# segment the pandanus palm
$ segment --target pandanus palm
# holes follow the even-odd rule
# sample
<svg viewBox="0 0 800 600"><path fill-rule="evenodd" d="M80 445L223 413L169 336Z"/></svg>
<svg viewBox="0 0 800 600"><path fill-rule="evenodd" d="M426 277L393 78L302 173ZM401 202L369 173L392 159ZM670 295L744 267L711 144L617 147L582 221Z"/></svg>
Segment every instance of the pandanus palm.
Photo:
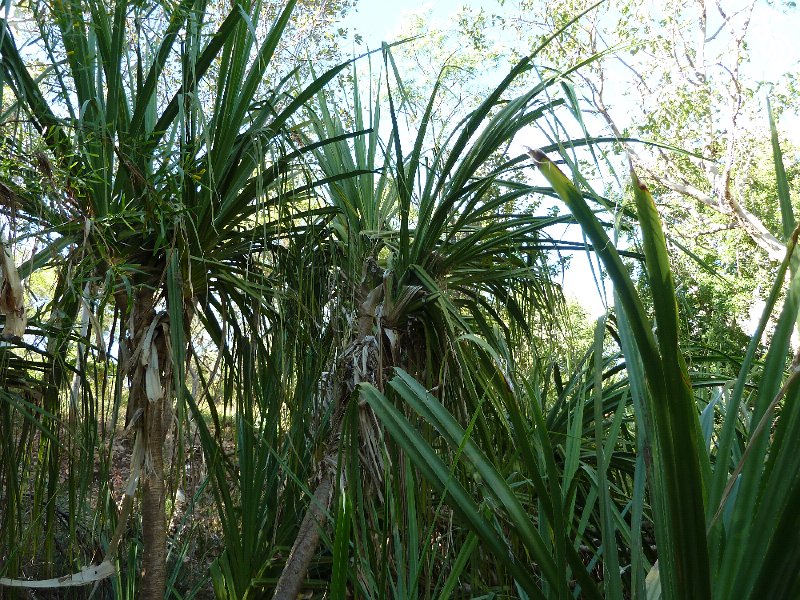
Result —
<svg viewBox="0 0 800 600"><path fill-rule="evenodd" d="M521 61L483 103L453 128L443 144L432 144L428 129L440 86L437 82L407 153L398 121L401 83L386 78L384 90L364 106L356 79L352 115L355 139L342 139L346 129L327 100L321 94L310 121L309 139L341 139L315 150L316 162L329 180L343 170L360 174L330 183L327 196L338 211L331 224L336 286L328 308L343 336L330 370L334 383L328 390L332 416L318 487L276 590L275 598L294 598L300 590L334 495L352 510L337 513L335 547L345 553L352 519L361 559L372 563L364 572L381 573L390 560L418 564L416 554L399 560L387 541L366 542L369 531L389 531L392 526L378 499L384 498L388 479L397 478L395 460L407 460L383 446L381 431L369 405L357 401L359 383L368 383L383 391L396 366L404 368L468 420L480 402L481 384L473 375L475 347L502 348L526 336L533 313L552 311L560 296L548 277L544 251L553 246L544 229L562 219L535 215L524 199L534 192L548 192L515 182L512 174L525 158L504 156L515 134L551 114L563 101L549 98L547 92L561 74L546 79L526 93L508 101L504 96L519 77L530 69L535 54ZM390 593L382 584L359 577L362 594L369 596ZM493 443L485 422L479 418L476 428L486 445ZM415 571L403 585L417 586L420 573ZM384 48L385 68L391 74L391 52ZM380 141L387 119L390 133L385 145ZM398 564L396 575L408 568ZM414 486L412 476L402 484Z"/></svg>
<svg viewBox="0 0 800 600"><path fill-rule="evenodd" d="M529 479L519 486L520 474L492 456L497 450L459 422L443 402L403 370L381 391L366 383L360 389L390 434L461 517L473 536L500 555L509 552L508 568L516 582L530 597L574 597L578 582L581 596L599 598L729 598L735 593L740 598L793 597L800 553L787 539L796 536L796 501L800 487L796 441L800 422L797 383L800 359L789 343L798 312L798 277L793 273L762 370L753 368L763 332L791 268L800 230L795 223L778 144L773 140L788 252L779 269L766 308L734 381L691 372L686 363L693 354L680 344L680 322L664 232L650 191L632 173L633 193L641 234L648 290L639 294L604 226L580 191L541 150L530 150L532 162L550 182L587 234L615 285L616 319L612 332L626 362L616 359L610 370L603 360L605 317L598 321L591 362L584 373L592 388L577 392L574 414L561 418L556 410L545 420L545 386L532 385L509 370L507 357L489 350L477 375L494 383L483 388L506 410L495 415L515 441L508 455ZM477 486L443 462L440 451L417 430L420 422L433 426L456 454L455 463L465 463L481 475ZM594 453L580 450L585 414L581 396L588 396L588 406L594 405ZM625 443L627 453L635 448L635 462L614 450L627 413L635 423L636 438ZM480 509L490 500L507 527L497 527ZM576 509L575 483L590 490L581 515ZM641 526L647 512L654 523L654 548ZM644 299L652 302L656 330L644 309ZM601 561L603 574L599 582L588 572ZM397 407L397 398L414 410L410 416ZM586 523L594 523L594 539L586 540ZM711 403L703 388L719 388ZM590 478L576 477L577 464ZM559 420L568 423L566 435L561 434ZM629 566L620 562L623 555L631 557ZM539 510L525 511L526 502ZM556 447L565 438L563 452Z"/></svg>
<svg viewBox="0 0 800 600"><path fill-rule="evenodd" d="M248 321L270 311L269 250L281 248L278 238L294 231L299 219L308 224L321 217L308 201L313 185L294 160L308 149L293 146L286 131L299 108L342 68L333 69L303 87L289 84L300 79L290 74L264 90L276 50L296 2L287 2L274 23L259 35L261 3L235 3L230 13L213 24L205 0L186 0L171 4L68 2L51 6L35 3L31 9L41 37L38 51L50 58L48 70L35 80L5 20L0 21L3 84L15 94L17 114L32 124L42 144L41 162L59 174L58 182L41 195L15 185L14 215L47 231L38 252L22 270L26 274L44 265L57 267L60 276L53 300L53 332L46 350L56 354L84 302L95 302L98 315L108 306L116 310L118 330L111 337L120 340L117 365L129 381L127 424L138 432L131 478L141 470L144 546L142 598L163 597L165 581L164 441L175 416L185 415L183 396L189 333L195 312L219 347L224 348L224 321ZM57 368L47 374L45 411L57 416L68 372ZM125 522L122 518L108 553L113 555ZM129 510L134 487L128 486L125 502Z"/></svg>

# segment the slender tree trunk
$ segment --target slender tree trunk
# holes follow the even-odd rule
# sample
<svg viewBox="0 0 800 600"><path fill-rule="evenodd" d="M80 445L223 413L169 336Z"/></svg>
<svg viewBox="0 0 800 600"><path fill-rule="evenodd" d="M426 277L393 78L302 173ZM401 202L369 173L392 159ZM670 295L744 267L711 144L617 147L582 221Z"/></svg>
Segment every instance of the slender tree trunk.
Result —
<svg viewBox="0 0 800 600"><path fill-rule="evenodd" d="M142 520L144 552L143 556L142 587L141 598L149 600L161 600L165 593L166 571L166 526L163 447L164 437L161 408L163 400L150 403L150 410L146 411L144 425L147 429L147 455L150 460L144 476L142 490Z"/></svg>
<svg viewBox="0 0 800 600"><path fill-rule="evenodd" d="M376 310L382 297L383 283L365 294L365 298L359 307L358 327L353 341L344 352L334 371L336 378L331 399L336 404L331 423L331 432L326 451L326 457L320 466L321 476L274 592L273 600L296 600L306 577L309 565L319 545L321 531L326 523L326 517L334 489L335 467L339 450L342 422L353 391L359 381L377 382L382 375L377 370L379 361L374 359L378 346L374 339L367 341L376 317ZM372 355L372 359L367 360L364 355ZM362 372L359 364L367 368Z"/></svg>
<svg viewBox="0 0 800 600"><path fill-rule="evenodd" d="M326 471L316 490L302 523L295 542L287 560L286 566L277 584L273 600L295 600L299 594L311 561L319 545L320 531L324 527L333 489L333 472Z"/></svg>
<svg viewBox="0 0 800 600"><path fill-rule="evenodd" d="M144 548L142 564L141 598L148 600L160 600L164 598L166 581L166 526L163 447L165 436L163 423L164 381L161 371L167 359L160 327L155 323L154 296L153 290L142 287L135 292L132 319L128 322L132 328L130 353L132 364L128 365L130 377L129 418L137 420L137 425L145 435L145 461L142 477L142 523ZM147 377L148 366L157 360L157 386L153 388L152 373L149 391ZM153 393L160 387L160 394Z"/></svg>

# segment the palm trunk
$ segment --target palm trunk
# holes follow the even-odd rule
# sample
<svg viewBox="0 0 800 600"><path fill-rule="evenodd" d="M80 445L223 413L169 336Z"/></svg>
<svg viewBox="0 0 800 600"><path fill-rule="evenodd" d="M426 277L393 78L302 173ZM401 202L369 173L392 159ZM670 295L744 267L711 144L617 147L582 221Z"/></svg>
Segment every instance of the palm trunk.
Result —
<svg viewBox="0 0 800 600"><path fill-rule="evenodd" d="M358 381L377 383L382 375L378 371L379 362L375 359L378 349L375 339L368 341L376 316L376 310L382 297L383 283L368 292L364 292L365 299L359 306L358 328L354 340L344 352L335 369L336 379L330 399L335 403L331 425L331 432L326 451L326 457L320 466L321 474L313 496L274 592L273 600L296 600L306 577L309 565L319 545L321 530L325 525L334 487L334 479L343 419L353 392ZM362 365L367 370L363 371L356 364Z"/></svg>
<svg viewBox="0 0 800 600"><path fill-rule="evenodd" d="M166 526L163 445L166 433L163 426L164 380L161 370L167 358L160 328L155 323L154 295L152 290L142 286L135 294L133 306L131 355L135 364L130 365L130 389L128 413L130 418L138 419L138 426L144 434L145 446L145 463L142 475L142 524L144 549L142 563L141 599L160 600L164 598L166 582ZM152 386L148 394L147 375L148 366L155 360L159 361L156 368L161 389L161 397L154 397Z"/></svg>
<svg viewBox="0 0 800 600"><path fill-rule="evenodd" d="M333 474L329 469L324 475L317 488L301 525L296 539L276 587L273 600L295 600L299 595L310 564L319 544L320 532L325 525L326 515L329 508L333 486Z"/></svg>
<svg viewBox="0 0 800 600"><path fill-rule="evenodd" d="M163 445L164 438L162 422L162 401L149 402L150 410L145 412L145 420L144 425L147 429L147 455L150 459L143 481L142 492L142 521L144 554L143 552L142 591L141 598L156 600L164 598L166 578L166 526Z"/></svg>

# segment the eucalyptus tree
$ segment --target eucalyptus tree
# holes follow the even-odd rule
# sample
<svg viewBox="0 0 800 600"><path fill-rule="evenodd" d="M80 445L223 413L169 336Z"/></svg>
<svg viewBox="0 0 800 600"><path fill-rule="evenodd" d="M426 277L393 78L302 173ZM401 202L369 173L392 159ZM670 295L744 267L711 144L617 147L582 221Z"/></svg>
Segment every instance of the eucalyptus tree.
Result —
<svg viewBox="0 0 800 600"><path fill-rule="evenodd" d="M87 347L107 373L115 369L128 380L126 426L136 431L130 476L116 530L105 550L106 561L112 560L124 531L138 477L141 481L143 543L141 597L155 598L164 596L166 543L164 450L175 419L184 419L187 352L191 349L190 328L196 315L224 354L227 333L274 310L269 254L303 220L307 225L323 217L308 201L314 184L295 160L308 149L293 147L287 133L299 108L343 68L335 68L305 85L291 68L267 90L262 82L277 68L272 62L297 1L286 2L272 23L262 23L262 3L238 2L216 21L205 0L184 0L178 3L94 2L34 3L29 7L38 34L31 59L18 46L6 20L0 21L4 99L14 96L10 114L33 126L40 169L47 184L28 186L17 178L8 183L14 194L4 201L15 217L36 229L35 255L20 269L23 278L38 268L52 267L58 274L49 315L42 325L46 354L52 359L41 380L43 432L58 430L67 401L64 395L75 368L65 353L79 332L75 329L82 306L91 306L91 323L99 341ZM47 484L43 498L51 538L62 454L57 437L41 435L39 475ZM99 324L107 308L116 315L107 330ZM44 61L45 70L37 75L31 61ZM93 409L81 415L91 429ZM93 390L86 388L81 396L91 402ZM123 398L122 386L117 387L116 402Z"/></svg>
<svg viewBox="0 0 800 600"><path fill-rule="evenodd" d="M777 44L768 44L760 34L760 22L780 21L783 13L797 13L792 3L761 3L750 0L722 2L662 2L655 13L650 3L633 0L616 0L604 4L578 26L565 33L549 49L549 58L556 62L607 48L613 50L574 79L585 110L594 114L614 137L636 136L640 139L678 147L680 152L655 146L624 144L637 169L650 179L652 191L667 225L679 287L681 306L692 322L689 330L702 329L710 308L731 316L726 323L714 322L705 340L720 347L735 344L744 348L748 331L748 311L757 313L784 253L790 230L781 215L771 157L770 134L783 137L779 130L770 131L770 112L796 111L796 103L786 90L793 88L793 72L778 73L768 55ZM523 39L535 40L589 2L564 2L557 11L539 10L537 3L522 0L505 4L507 23ZM752 250L771 262L770 269L753 268L746 259ZM796 170L790 162L786 169L788 187L796 187ZM768 89L773 110L763 100ZM781 139L785 152L790 146Z"/></svg>

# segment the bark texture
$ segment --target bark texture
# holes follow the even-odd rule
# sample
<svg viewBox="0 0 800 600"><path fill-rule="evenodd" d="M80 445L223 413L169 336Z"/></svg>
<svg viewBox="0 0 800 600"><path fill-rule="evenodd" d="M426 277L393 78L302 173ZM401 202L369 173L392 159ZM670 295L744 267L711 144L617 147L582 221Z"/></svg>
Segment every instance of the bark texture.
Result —
<svg viewBox="0 0 800 600"><path fill-rule="evenodd" d="M164 476L162 416L161 401L151 402L150 410L145 412L145 424L148 436L146 470L142 488L142 520L144 552L142 562L142 599L159 600L164 597L166 577L166 528Z"/></svg>
<svg viewBox="0 0 800 600"><path fill-rule="evenodd" d="M142 478L142 522L144 550L142 560L141 598L148 600L160 600L164 597L166 581L166 526L163 447L165 436L163 420L164 392L164 378L160 368L167 364L168 359L162 334L154 308L154 295L152 290L143 287L135 293L132 311L128 322L129 330L130 355L127 367L130 379L130 389L128 414L144 436L145 456ZM148 369L151 381L148 387ZM155 386L153 380L154 372L156 377Z"/></svg>
<svg viewBox="0 0 800 600"><path fill-rule="evenodd" d="M325 525L327 512L329 507L333 485L333 474L329 469L324 475L317 488L302 523L284 569L277 584L273 600L296 600L300 592L310 564L319 544L320 532Z"/></svg>
<svg viewBox="0 0 800 600"><path fill-rule="evenodd" d="M383 294L383 284L371 289L362 289L363 300L360 304L357 326L353 340L337 362L331 400L336 406L332 419L331 430L325 457L319 466L320 478L311 501L274 592L273 600L296 600L305 580L310 563L319 545L320 533L325 524L333 492L337 458L340 444L342 422L353 392L360 382L365 381L381 386L382 370L378 354L378 342L371 333L376 320L377 310Z"/></svg>

